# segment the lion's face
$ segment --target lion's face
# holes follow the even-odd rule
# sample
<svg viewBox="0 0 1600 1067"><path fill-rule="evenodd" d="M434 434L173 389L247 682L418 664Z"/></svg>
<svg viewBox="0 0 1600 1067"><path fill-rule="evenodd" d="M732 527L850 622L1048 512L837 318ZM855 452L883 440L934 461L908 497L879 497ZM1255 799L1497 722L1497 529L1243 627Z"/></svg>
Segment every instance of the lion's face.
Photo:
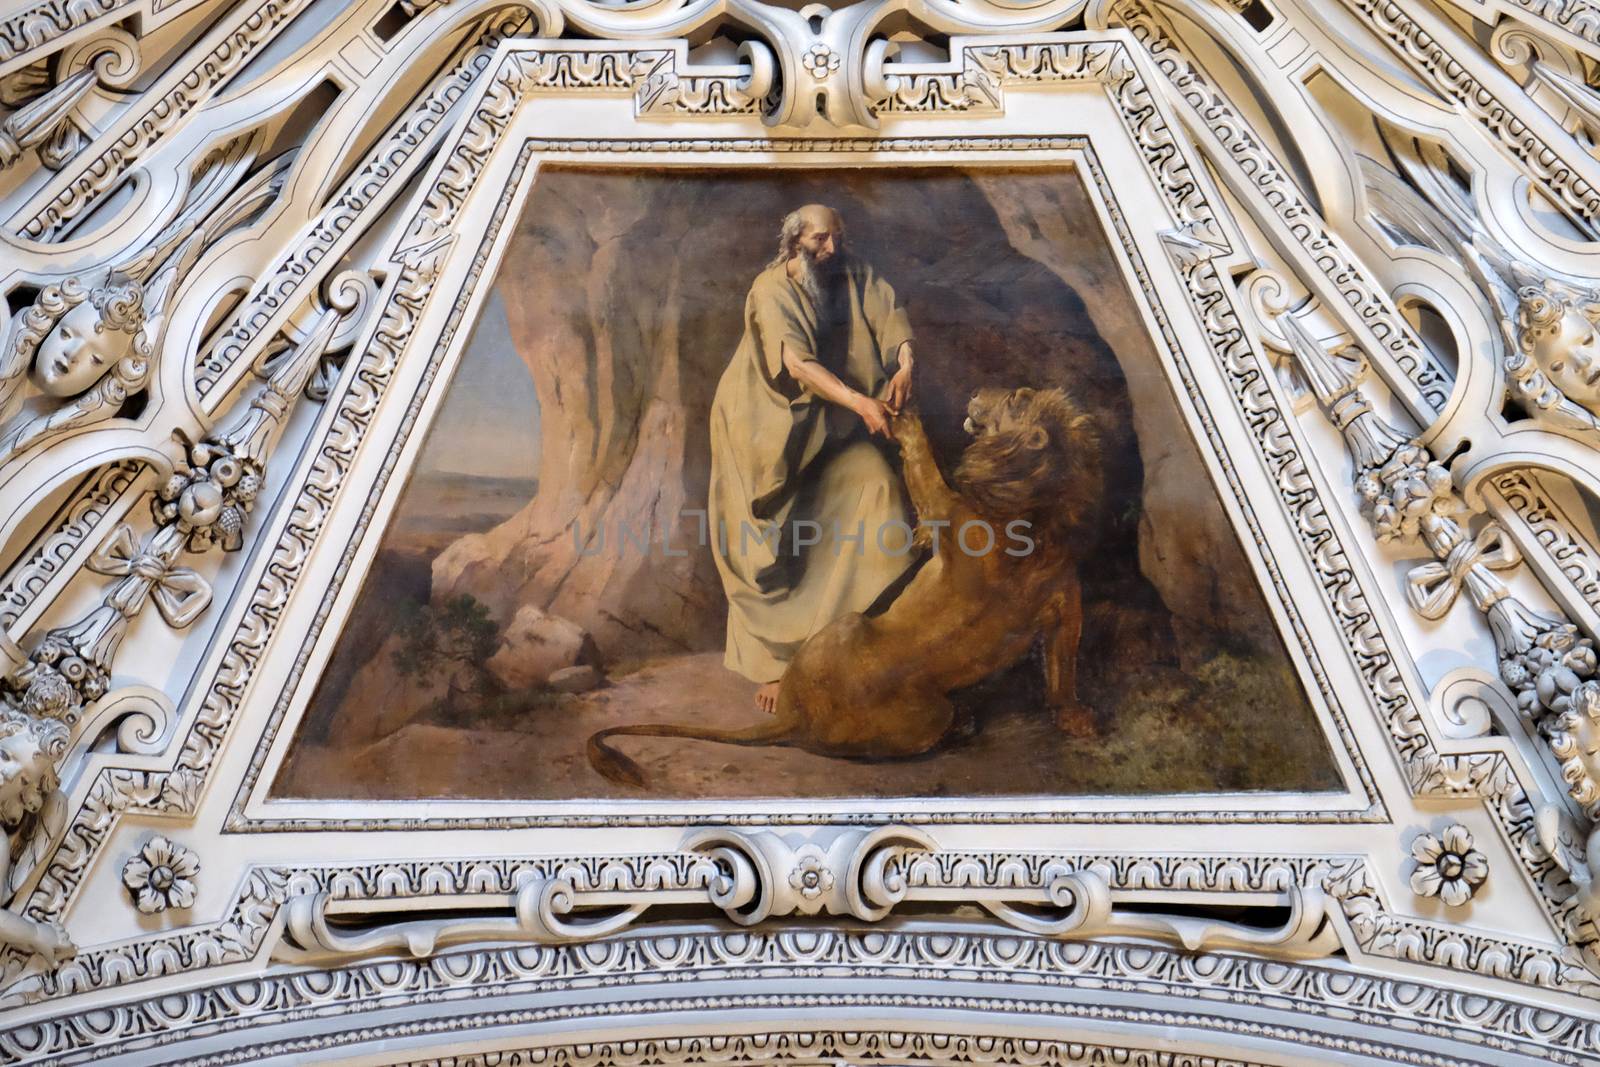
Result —
<svg viewBox="0 0 1600 1067"><path fill-rule="evenodd" d="M955 476L962 492L994 520L1028 518L1046 526L1071 526L1081 522L1100 497L1102 485L1097 437L1090 417L1082 413L1063 389L1011 389L981 388L970 401L964 427L975 438L963 454Z"/></svg>
<svg viewBox="0 0 1600 1067"><path fill-rule="evenodd" d="M975 437L996 433L1013 433L1037 423L1032 416L1031 401L1036 391L1029 389L1006 390L994 387L986 387L977 391L970 400L963 429Z"/></svg>

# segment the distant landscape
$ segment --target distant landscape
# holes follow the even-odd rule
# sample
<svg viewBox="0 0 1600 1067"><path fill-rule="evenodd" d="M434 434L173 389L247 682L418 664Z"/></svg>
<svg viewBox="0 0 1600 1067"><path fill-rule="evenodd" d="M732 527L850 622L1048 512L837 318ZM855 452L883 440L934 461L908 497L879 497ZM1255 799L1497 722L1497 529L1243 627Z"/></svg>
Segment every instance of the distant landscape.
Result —
<svg viewBox="0 0 1600 1067"><path fill-rule="evenodd" d="M404 554L425 553L430 559L463 535L485 531L511 517L532 499L538 488L538 480L480 476L462 472L426 471L417 474L408 486L380 550L380 556L393 552Z"/></svg>

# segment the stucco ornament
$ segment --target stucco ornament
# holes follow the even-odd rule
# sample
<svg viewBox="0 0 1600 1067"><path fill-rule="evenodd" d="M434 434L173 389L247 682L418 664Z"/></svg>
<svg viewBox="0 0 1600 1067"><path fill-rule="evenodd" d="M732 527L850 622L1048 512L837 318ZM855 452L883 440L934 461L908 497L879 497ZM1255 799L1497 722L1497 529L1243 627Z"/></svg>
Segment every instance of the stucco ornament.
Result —
<svg viewBox="0 0 1600 1067"><path fill-rule="evenodd" d="M1401 444L1382 465L1363 470L1357 480L1357 491L1370 511L1375 533L1381 542L1416 540L1426 529L1437 530L1438 524L1463 510L1455 495L1450 473L1423 448L1413 443Z"/></svg>
<svg viewBox="0 0 1600 1067"><path fill-rule="evenodd" d="M1584 829L1577 828L1558 804L1548 804L1538 813L1538 834L1541 845L1570 879L1575 889L1574 899L1583 918L1590 923L1600 922L1600 683L1590 681L1573 688L1566 709L1548 724L1550 748L1560 763L1561 776L1573 800L1577 802L1589 825Z"/></svg>
<svg viewBox="0 0 1600 1067"><path fill-rule="evenodd" d="M1480 224L1474 202L1450 176L1451 160L1437 145L1389 132L1384 135L1406 180L1366 160L1364 174L1372 190L1375 215L1402 243L1424 246L1459 264L1483 295L1492 314L1506 393L1530 419L1553 429L1594 432L1600 425L1600 348L1596 343L1594 323L1600 315L1600 295L1589 281L1535 266L1512 252Z"/></svg>
<svg viewBox="0 0 1600 1067"><path fill-rule="evenodd" d="M1600 320L1600 294L1579 291L1552 281L1537 285L1523 285L1517 292L1516 343L1508 348L1504 363L1509 391L1533 418L1566 428L1591 429L1600 424L1600 345L1596 336L1596 322Z"/></svg>
<svg viewBox="0 0 1600 1067"><path fill-rule="evenodd" d="M994 872L1003 884L981 891L973 882L978 870L966 857L941 856L932 837L917 827L888 825L871 830L827 828L806 835L714 828L693 832L683 846L697 858L687 867L654 869L642 879L612 870L586 877L580 869L565 867L555 876L523 873L514 893L485 909L482 895L451 917L396 916L389 902L343 900L338 913L345 926L330 924L331 892L315 883L291 890L275 959L297 963L324 962L398 950L415 957L432 955L447 945L472 940L549 944L587 941L621 932L659 905L712 908L739 926L750 927L788 916L844 915L862 923L884 922L904 901L975 903L1015 930L1069 941L1117 935L1179 944L1188 949L1242 948L1284 959L1320 958L1338 949L1339 940L1329 921L1330 897L1317 885L1281 884L1271 896L1290 912L1281 926L1266 927L1127 908L1105 870L1047 861L1031 870L1003 864ZM358 916L369 919L353 932L349 922Z"/></svg>
<svg viewBox="0 0 1600 1067"><path fill-rule="evenodd" d="M1488 878L1488 864L1485 855L1473 848L1472 836L1461 824L1452 824L1439 836L1421 834L1412 842L1411 853L1416 865L1410 877L1411 889L1420 896L1440 898L1448 906L1458 907L1468 902Z"/></svg>
<svg viewBox="0 0 1600 1067"><path fill-rule="evenodd" d="M1499 574L1522 566L1522 553L1497 521L1484 521L1473 534L1466 508L1449 470L1425 447L1379 417L1349 371L1335 361L1293 312L1284 311L1276 320L1298 365L1333 425L1340 431L1355 468L1354 487L1378 541L1400 545L1421 543L1435 558L1410 567L1405 576L1405 593L1412 610L1426 620L1444 619L1464 592L1486 619L1494 641L1501 677L1513 694L1519 709L1533 725L1564 710L1573 689L1596 672L1594 643L1566 618L1532 609L1514 595Z"/></svg>
<svg viewBox="0 0 1600 1067"><path fill-rule="evenodd" d="M258 493L277 434L324 353L351 303L325 310L303 343L274 362L240 414L225 428L196 442L182 437L186 454L150 501L155 527L142 539L129 522L118 523L85 562L87 571L115 579L98 604L75 622L49 630L4 683L3 699L29 714L50 716L71 725L110 690L112 665L133 621L151 604L169 626L180 631L189 626L209 607L213 595L210 582L195 569L180 564L185 553L204 553L215 547L229 553L242 547L244 523Z"/></svg>
<svg viewBox="0 0 1600 1067"><path fill-rule="evenodd" d="M1600 429L1600 345L1596 339L1596 323L1600 321L1600 292L1580 278L1558 277L1518 259L1481 231L1468 233L1461 247L1461 262L1498 313L1496 325L1501 338L1501 360L1507 396L1533 421L1553 429L1588 432Z"/></svg>
<svg viewBox="0 0 1600 1067"><path fill-rule="evenodd" d="M152 237L108 262L49 278L32 304L15 318L0 345L0 443L0 461L54 439L114 419L130 398L150 388L163 351L171 304L201 258L225 233L272 201L278 170L270 164L236 184L222 179L199 183L177 216ZM251 159L232 150L218 154L216 172L238 176Z"/></svg>
<svg viewBox="0 0 1600 1067"><path fill-rule="evenodd" d="M0 440L0 455L16 452L67 429L111 418L127 399L144 388L152 369L153 341L147 329L147 289L137 279L113 270L91 282L77 275L43 288L34 303L18 317L0 355L0 409L10 420ZM24 386L31 387L31 396L24 397Z"/></svg>
<svg viewBox="0 0 1600 1067"><path fill-rule="evenodd" d="M100 85L122 90L130 86L140 71L141 58L138 40L121 28L103 26L88 37L77 40L54 55L50 60L14 69L0 79L0 104L14 109L0 123L0 171L15 166L21 169L30 165L29 152L37 152L37 162L52 170L63 168L84 146L92 129L79 108Z"/></svg>
<svg viewBox="0 0 1600 1067"><path fill-rule="evenodd" d="M191 907L195 899L195 879L200 869L199 859L193 851L159 834L147 841L139 852L128 859L123 868L122 879L140 912L148 914Z"/></svg>
<svg viewBox="0 0 1600 1067"><path fill-rule="evenodd" d="M814 845L808 845L796 853L796 861L788 877L789 886L807 900L814 900L831 891L835 881L832 871L828 868L826 854Z"/></svg>
<svg viewBox="0 0 1600 1067"><path fill-rule="evenodd" d="M53 837L61 832L65 815L56 763L67 747L67 730L59 721L29 716L10 709L0 711L0 825L5 829L6 847L0 850L0 903L9 901L33 871ZM12 946L51 965L74 954L74 948L62 927L54 921L39 921L10 910L0 910L0 947Z"/></svg>
<svg viewBox="0 0 1600 1067"><path fill-rule="evenodd" d="M175 524L185 532L187 550L202 553L216 544L229 553L243 546L244 522L262 485L263 466L252 457L236 453L225 441L190 442L186 450L188 462L179 466L158 491L152 503L152 512L157 523Z"/></svg>
<svg viewBox="0 0 1600 1067"><path fill-rule="evenodd" d="M209 8L135 0L44 0L0 19L0 61L24 72L109 20L140 27L151 75L114 101L71 73L0 129L11 250L3 266L17 325L0 337L0 473L63 470L78 433L108 419L103 462L128 464L128 484L98 504L64 481L0 500L27 525L5 563L1 659L18 657L0 709L1 944L51 963L74 951L56 918L84 931L83 957L18 987L7 970L0 996L60 998L0 1029L0 1055L20 1061L211 1055L218 1031L265 1048L246 1028L277 1011L289 1022L270 1039L309 1057L351 1035L399 1049L428 997L554 996L555 982L600 983L645 999L667 965L691 976L780 972L788 995L800 965L819 977L928 998L929 1012L966 1010L980 968L999 1003L1013 974L1041 997L1059 986L1111 1022L1121 1003L1083 1001L1088 984L1144 989L1137 1025L1171 1034L1226 1009L1251 1042L1340 1033L1327 1055L1382 1055L1376 1015L1415 1058L1583 1058L1600 1030L1570 998L1595 995L1592 920L1600 916L1600 685L1595 682L1592 524L1546 517L1535 538L1480 494L1472 464L1591 474L1599 401L1587 284L1499 281L1497 315L1439 369L1395 310L1401 286L1428 289L1451 326L1480 314L1437 267L1374 236L1354 160L1376 125L1429 131L1462 157L1461 227L1435 242L1442 250L1485 230L1576 274L1596 261L1582 240L1528 241L1548 208L1592 238L1600 211L1600 166L1557 109L1588 103L1581 68L1543 66L1529 82L1469 39L1484 18L1521 23L1592 53L1600 20L1572 3L1340 0L1335 18L1307 2L877 0L822 10L754 2L538 0L515 12L470 0L355 0L327 24L302 0ZM1107 195L1107 217L1170 227L1181 275L1160 282L1162 316L1180 326L1174 366L1198 359L1188 410L1217 437L1216 471L1243 474L1237 529L1266 514L1259 571L1280 579L1320 640L1334 720L1350 710L1356 771L1373 755L1405 776L1335 810L1269 816L1241 856L1203 797L1131 816L1108 801L1047 819L1061 855L1014 853L1039 814L1014 803L950 837L967 847L993 833L997 853L934 849L920 829L791 833L817 812L786 812L781 833L724 831L663 855L664 835L614 808L581 813L628 854L521 859L497 821L441 834L438 805L310 833L202 845L226 822L346 819L344 808L279 815L229 778L259 740L321 582L385 512L377 461L393 426L432 411L430 348L475 314L465 278L490 207L476 186L513 140L537 169L575 144L522 124L520 99L538 92L562 115L585 94L584 157L722 163L721 132L753 161L835 166L843 159L987 166L1026 142L1030 166L1063 158L1036 115L1067 113L1085 171L1107 158L1131 189L1148 168L1158 189L1131 212ZM1391 584L1323 495L1350 467L1262 379L1234 308L1239 269L1280 260L1354 345L1407 416L1385 424L1351 382L1320 390L1379 538L1417 551ZM347 263L383 279L382 324L351 350L336 409L290 430L271 494L217 431L243 399L242 378L328 273ZM163 351L159 254L113 255L206 178L209 154L230 143L280 148L296 179L274 187L289 221L266 228L235 212L228 267L182 274L181 312L199 351ZM1482 741L1440 745L1411 668L1434 635L1490 627L1495 665L1528 719ZM1424 807L1479 811L1482 851L1440 832L1416 873L1442 899L1473 891L1474 854L1528 892L1480 894L1470 915L1390 899L1361 856L1333 856L1296 822L1343 821L1335 838L1392 866L1407 845L1411 787ZM114 864L137 848L141 888L157 895L194 876L145 857L149 821L165 820L208 857L253 862L282 839L272 864L220 872L242 888L233 910L137 927ZM113 654L121 686L149 660L168 695L193 696L159 751L137 760L70 737L100 725L84 705L114 699ZM1574 800L1539 809L1539 849L1528 838L1551 776L1538 770L1546 739ZM135 389L115 373L144 346L145 420L114 419ZM661 922L593 951L518 951L609 936L646 915ZM1232 920L1242 900L1296 914L1280 931ZM1347 984L1284 962L1337 952L1343 930ZM1105 122L1069 95L1093 79L1110 92ZM1167 273L1149 245L1125 242L1135 273ZM224 625L171 632L206 609L211 581ZM413 967L391 957L453 943L463 951ZM34 169L66 143L77 145L59 181ZM176 458L169 415L197 404ZM371 955L371 968L282 966ZM888 806L858 803L849 815L880 826ZM836 137L882 119L892 138ZM406 847L414 830L441 846L421 859ZM1274 157L1303 139L1303 174ZM628 107L659 123L620 135ZM935 906L952 918L933 933L917 930ZM1000 929L965 933L980 906ZM1329 107L1312 70L1346 93ZM1107 838L1117 847L1102 857L1072 851Z"/></svg>
<svg viewBox="0 0 1600 1067"><path fill-rule="evenodd" d="M839 55L823 43L812 44L801 57L802 66L816 79L821 80L840 67L841 63Z"/></svg>

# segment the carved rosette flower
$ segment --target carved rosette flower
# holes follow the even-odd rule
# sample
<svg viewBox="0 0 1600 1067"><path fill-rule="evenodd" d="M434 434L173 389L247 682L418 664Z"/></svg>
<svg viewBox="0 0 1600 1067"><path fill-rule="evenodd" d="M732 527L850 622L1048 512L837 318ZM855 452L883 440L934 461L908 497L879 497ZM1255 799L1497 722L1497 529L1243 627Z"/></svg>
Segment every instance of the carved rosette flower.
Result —
<svg viewBox="0 0 1600 1067"><path fill-rule="evenodd" d="M825 855L813 848L801 852L797 857L797 861L788 878L789 885L807 900L815 900L832 890L834 883L834 876L827 864Z"/></svg>
<svg viewBox="0 0 1600 1067"><path fill-rule="evenodd" d="M811 45L801 57L801 64L815 79L821 80L840 68L842 62L840 55L825 44L819 42Z"/></svg>
<svg viewBox="0 0 1600 1067"><path fill-rule="evenodd" d="M148 914L158 913L169 909L190 907L195 899L194 879L200 868L199 859L193 851L158 835L147 841L138 854L129 859L123 869L123 880L139 911Z"/></svg>
<svg viewBox="0 0 1600 1067"><path fill-rule="evenodd" d="M1419 895L1438 898L1451 907L1461 906L1471 899L1487 878L1488 864L1483 854L1473 848L1472 838L1468 830L1460 824L1452 824L1438 837L1428 834L1419 835L1412 843L1411 854L1417 865L1410 877L1411 888Z"/></svg>
<svg viewBox="0 0 1600 1067"><path fill-rule="evenodd" d="M218 443L201 440L189 446L189 465L179 467L158 491L151 508L156 521L164 525L176 523L185 534L189 552L203 552L216 545L229 552L242 548L244 522L262 486L262 471L258 463Z"/></svg>

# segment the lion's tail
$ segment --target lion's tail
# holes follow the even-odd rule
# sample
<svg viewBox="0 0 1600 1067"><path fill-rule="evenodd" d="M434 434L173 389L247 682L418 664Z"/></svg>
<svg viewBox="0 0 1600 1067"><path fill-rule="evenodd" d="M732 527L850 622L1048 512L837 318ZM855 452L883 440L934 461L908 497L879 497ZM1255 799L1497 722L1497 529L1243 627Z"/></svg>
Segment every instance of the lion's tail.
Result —
<svg viewBox="0 0 1600 1067"><path fill-rule="evenodd" d="M645 786L644 772L636 762L615 749L609 742L611 738L622 736L673 737L749 746L779 744L790 736L791 730L787 720L781 719L742 729L723 730L671 724L650 723L609 728L593 734L587 742L586 751L589 762L602 776L615 783L638 787Z"/></svg>

